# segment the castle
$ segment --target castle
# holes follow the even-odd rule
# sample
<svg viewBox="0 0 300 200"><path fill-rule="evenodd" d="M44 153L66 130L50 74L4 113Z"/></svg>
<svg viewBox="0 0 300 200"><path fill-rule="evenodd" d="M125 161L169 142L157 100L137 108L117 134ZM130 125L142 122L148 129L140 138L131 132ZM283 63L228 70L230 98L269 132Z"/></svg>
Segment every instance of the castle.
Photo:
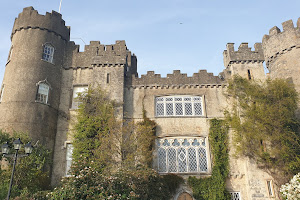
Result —
<svg viewBox="0 0 300 200"><path fill-rule="evenodd" d="M85 48L83 52L79 52L79 46L70 40L70 28L66 26L61 14L54 11L41 15L31 7L26 7L15 20L11 36L11 47L0 92L0 128L9 131L16 130L27 131L35 141L39 141L53 151L52 184L56 185L62 177L66 176L72 160L72 138L68 133L71 128L71 123L80 102L76 102L77 93L86 90L89 85L100 85L104 90L108 91L111 98L123 103L121 118L138 120L142 118L143 104L149 118L154 120L158 125L156 147L153 166L160 174L173 173L178 174L186 177L190 175L201 177L210 175L212 167L210 147L208 140L209 120L213 118L223 118L223 109L228 106L228 102L224 94L227 86L227 81L232 75L237 74L250 79L258 80L264 80L266 76L263 67L264 61L269 70L271 78L289 78L300 92L300 79L297 75L300 67L300 19L295 28L291 20L283 23L283 32L277 27L272 28L268 34L263 37L262 43L256 43L253 50L249 48L247 43L242 43L236 51L233 43L228 43L224 55L224 62L225 70L217 77L203 69L189 77L177 70L163 78L152 71L139 77L137 73L137 57L129 51L124 41L118 41L111 45L104 45L97 41L91 41ZM258 168L255 162L245 157L238 158L230 157L230 174L226 185L232 196L232 200L257 200L278 199L278 192L270 175ZM192 190L183 184L173 199L192 199Z"/></svg>

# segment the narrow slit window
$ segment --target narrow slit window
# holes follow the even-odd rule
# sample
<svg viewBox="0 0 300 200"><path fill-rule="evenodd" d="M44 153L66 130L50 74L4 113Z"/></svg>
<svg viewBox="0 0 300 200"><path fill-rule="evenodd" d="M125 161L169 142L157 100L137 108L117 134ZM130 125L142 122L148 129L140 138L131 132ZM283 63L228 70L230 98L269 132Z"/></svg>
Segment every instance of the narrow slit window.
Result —
<svg viewBox="0 0 300 200"><path fill-rule="evenodd" d="M274 195L273 191L272 182L271 180L268 180L267 183L268 192L269 196L273 196Z"/></svg>
<svg viewBox="0 0 300 200"><path fill-rule="evenodd" d="M107 73L106 82L109 83L110 81L110 75L111 74Z"/></svg>
<svg viewBox="0 0 300 200"><path fill-rule="evenodd" d="M2 85L0 93L0 102L2 102L4 91L4 85Z"/></svg>
<svg viewBox="0 0 300 200"><path fill-rule="evenodd" d="M71 167L72 163L73 146L71 143L68 143L66 149L66 173L65 171L66 176L70 176L71 175L70 172Z"/></svg>
<svg viewBox="0 0 300 200"><path fill-rule="evenodd" d="M252 79L251 74L251 72L248 68L248 79L251 80Z"/></svg>

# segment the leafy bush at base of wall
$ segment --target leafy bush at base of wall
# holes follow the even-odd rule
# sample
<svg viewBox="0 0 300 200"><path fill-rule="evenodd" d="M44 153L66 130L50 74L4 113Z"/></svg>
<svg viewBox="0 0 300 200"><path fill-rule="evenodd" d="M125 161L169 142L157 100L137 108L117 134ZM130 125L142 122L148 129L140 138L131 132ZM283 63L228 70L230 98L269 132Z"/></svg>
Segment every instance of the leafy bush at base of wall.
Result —
<svg viewBox="0 0 300 200"><path fill-rule="evenodd" d="M210 122L209 141L211 147L213 160L212 158L213 164L212 173L211 177L203 178L189 177L188 182L189 185L192 189L194 198L198 200L230 200L230 194L226 191L225 184L229 169L228 142L228 127L223 120L212 119Z"/></svg>

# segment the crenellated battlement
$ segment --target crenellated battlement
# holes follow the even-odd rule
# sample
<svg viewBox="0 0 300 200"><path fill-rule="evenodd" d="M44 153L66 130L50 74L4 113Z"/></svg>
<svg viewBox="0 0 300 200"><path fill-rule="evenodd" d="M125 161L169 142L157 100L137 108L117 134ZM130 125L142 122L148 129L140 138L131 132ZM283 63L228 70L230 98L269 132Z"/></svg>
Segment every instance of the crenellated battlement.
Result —
<svg viewBox="0 0 300 200"><path fill-rule="evenodd" d="M300 19L299 17L296 27L295 27L292 20L289 20L282 23L282 27L283 31L282 31L276 26L275 26L269 30L269 35L264 35L263 40L263 48L265 56L267 66L268 68L269 63L273 61L278 55L281 55L293 49L294 48L300 48Z"/></svg>
<svg viewBox="0 0 300 200"><path fill-rule="evenodd" d="M167 77L161 77L160 73L156 75L154 71L148 71L146 75L142 75L140 78L133 75L132 80L132 86L152 86L181 85L201 85L205 84L218 85L224 83L218 76L214 76L213 73L209 73L208 74L206 70L201 70L197 73L194 73L192 77L188 77L186 73L181 73L180 70L174 70L172 74L167 74Z"/></svg>
<svg viewBox="0 0 300 200"><path fill-rule="evenodd" d="M69 41L70 37L70 28L66 26L65 27L65 22L62 18L61 14L54 11L50 13L47 12L46 15L41 15L32 7L27 7L25 8L24 8L22 14L21 12L15 20L15 22L12 30L11 39L15 33L23 29L38 29L47 31L55 33L63 39Z"/></svg>
<svg viewBox="0 0 300 200"><path fill-rule="evenodd" d="M90 41L90 43L89 45L85 45L84 52L88 53L92 52L97 56L116 55L126 55L128 51L126 44L124 40L117 40L115 44L108 45L104 45L99 42L101 41Z"/></svg>
<svg viewBox="0 0 300 200"><path fill-rule="evenodd" d="M234 47L234 43L227 43L226 50L224 50L223 55L224 62L224 66L227 67L231 64L233 63L248 62L263 62L264 60L264 55L261 43L255 43L254 47L254 51L251 50L251 47L248 47L248 43L241 43L238 49L238 51L235 51Z"/></svg>
<svg viewBox="0 0 300 200"><path fill-rule="evenodd" d="M136 69L136 59L135 55L131 53L128 49L124 40L117 40L114 44L108 45L104 45L99 42L101 41L90 41L90 45L85 45L84 51L79 53L79 46L74 44L74 42L70 42L69 49L73 52L73 56L72 61L70 60L68 64L68 67L76 68L78 66L85 68L93 66L108 66L123 65L129 67L135 66L135 71Z"/></svg>

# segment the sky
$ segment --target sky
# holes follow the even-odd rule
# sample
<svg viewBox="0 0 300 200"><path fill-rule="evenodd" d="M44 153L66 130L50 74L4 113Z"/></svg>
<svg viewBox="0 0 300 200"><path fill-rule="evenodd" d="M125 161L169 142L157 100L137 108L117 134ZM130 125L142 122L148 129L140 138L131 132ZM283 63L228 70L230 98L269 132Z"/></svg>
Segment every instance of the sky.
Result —
<svg viewBox="0 0 300 200"><path fill-rule="evenodd" d="M80 50L84 51L84 45L92 41L99 41L103 44L114 44L116 40L125 40L129 50L137 56L138 62L138 71L139 75L152 71L163 76L163 77L177 69L191 77L193 73L197 73L202 68L216 75L224 69L222 52L226 49L226 43L235 43L236 50L241 42L248 42L251 48L257 42L261 42L263 37L274 25L282 29L281 23L292 18L295 25L300 14L300 0L294 0L285 1L279 0L253 0L249 1L235 0L153 0L149 1L141 0L62 0L61 13L66 25L71 27L71 40L80 45ZM0 16L0 84L2 80L11 43L10 36L15 17L22 11L24 7L33 6L41 15L53 10L58 11L60 0L1 0L0 5L1 9Z"/></svg>

